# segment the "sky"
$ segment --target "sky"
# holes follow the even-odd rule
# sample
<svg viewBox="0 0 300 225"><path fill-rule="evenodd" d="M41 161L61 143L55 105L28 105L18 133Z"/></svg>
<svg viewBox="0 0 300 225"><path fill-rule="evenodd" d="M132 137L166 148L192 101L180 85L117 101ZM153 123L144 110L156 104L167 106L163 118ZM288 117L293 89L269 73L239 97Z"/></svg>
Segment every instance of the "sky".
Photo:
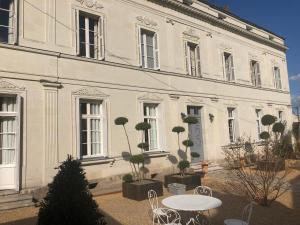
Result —
<svg viewBox="0 0 300 225"><path fill-rule="evenodd" d="M228 5L231 12L237 15L269 30L277 34L286 38L286 44L289 49L287 52L287 59L289 75L289 80L293 105L300 105L300 12L299 14L300 6L300 0L250 0L211 0L209 1L219 6Z"/></svg>

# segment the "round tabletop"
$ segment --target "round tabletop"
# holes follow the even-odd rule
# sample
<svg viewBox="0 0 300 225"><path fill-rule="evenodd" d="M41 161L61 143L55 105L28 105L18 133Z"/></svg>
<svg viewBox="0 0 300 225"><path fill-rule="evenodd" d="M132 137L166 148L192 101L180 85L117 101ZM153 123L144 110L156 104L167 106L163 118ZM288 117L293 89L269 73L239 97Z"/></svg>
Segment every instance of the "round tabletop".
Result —
<svg viewBox="0 0 300 225"><path fill-rule="evenodd" d="M162 204L167 207L172 209L184 211L203 211L211 209L216 208L222 205L222 201L216 198L208 196L202 195L175 195L166 198L162 200Z"/></svg>

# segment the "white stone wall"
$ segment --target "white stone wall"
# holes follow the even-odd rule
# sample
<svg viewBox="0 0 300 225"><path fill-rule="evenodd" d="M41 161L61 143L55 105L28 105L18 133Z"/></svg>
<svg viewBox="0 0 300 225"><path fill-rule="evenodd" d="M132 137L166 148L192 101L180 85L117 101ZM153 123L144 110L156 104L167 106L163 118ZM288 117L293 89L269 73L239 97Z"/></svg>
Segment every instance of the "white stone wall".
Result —
<svg viewBox="0 0 300 225"><path fill-rule="evenodd" d="M163 107L163 129L161 133L165 141L163 150L176 154L177 144L176 135L171 132L172 126L181 125L180 113L185 112L187 105L202 106L202 113L204 152L204 158L210 160L222 159L221 146L229 144L227 121L227 107L237 107L239 133L256 137L256 125L255 108L261 108L264 114L269 113L276 114L278 110L284 111L285 119L291 124L291 113L286 56L284 51L200 20L148 1L134 0L99 0L97 5L89 5L89 1L67 0L21 0L19 6L19 36L17 47L0 43L0 74L2 81L8 81L19 87L24 87L21 93L23 100L22 153L22 189L45 185L55 173L55 168L70 154L77 158L79 154L76 123L76 100L79 96L90 98L98 97L105 99L107 106L107 156L116 162L98 161L85 166L88 178L93 179L111 176L131 171L129 165L120 158L121 154L127 147L125 137L121 128L114 125L114 119L119 116L126 116L129 120L128 128L132 146L139 144L139 137L133 126L141 120L140 105L141 100L158 101ZM75 8L105 17L105 60L101 61L82 58L76 55ZM161 70L156 71L139 68L136 27L140 25L156 30L159 36ZM184 65L183 38L187 35L199 39L201 49L202 79L186 76ZM225 50L232 52L234 58L236 83L229 83L224 81L221 52ZM262 88L251 87L249 63L251 59L259 60L261 66ZM172 166L164 156L151 159L150 173L155 173ZM272 66L280 66L283 90L274 90ZM205 10L212 10L200 3L193 6ZM238 25L237 20L228 17L227 21L234 20L233 24ZM0 94L8 89L0 86ZM13 88L8 91L19 93L18 89ZM209 114L214 115L214 121L210 121ZM265 31L257 30L265 35L269 36Z"/></svg>

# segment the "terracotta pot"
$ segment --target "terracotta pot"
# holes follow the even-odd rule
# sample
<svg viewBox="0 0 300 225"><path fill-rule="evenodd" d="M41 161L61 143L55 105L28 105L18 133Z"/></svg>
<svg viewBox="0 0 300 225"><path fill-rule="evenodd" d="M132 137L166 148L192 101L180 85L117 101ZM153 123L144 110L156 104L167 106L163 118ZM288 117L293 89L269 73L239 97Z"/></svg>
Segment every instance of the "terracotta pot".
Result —
<svg viewBox="0 0 300 225"><path fill-rule="evenodd" d="M209 173L208 172L208 163L206 162L202 162L202 172L205 174Z"/></svg>

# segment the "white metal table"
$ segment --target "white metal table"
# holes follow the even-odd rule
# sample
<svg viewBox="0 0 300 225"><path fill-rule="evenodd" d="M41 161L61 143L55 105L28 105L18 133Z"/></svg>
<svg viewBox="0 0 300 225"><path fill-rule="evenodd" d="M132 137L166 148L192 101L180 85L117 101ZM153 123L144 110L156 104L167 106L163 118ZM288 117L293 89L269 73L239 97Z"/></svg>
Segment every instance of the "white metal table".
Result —
<svg viewBox="0 0 300 225"><path fill-rule="evenodd" d="M167 207L173 209L181 211L204 211L216 208L222 205L222 201L219 199L213 197L202 195L175 195L166 198L162 200L162 204Z"/></svg>

